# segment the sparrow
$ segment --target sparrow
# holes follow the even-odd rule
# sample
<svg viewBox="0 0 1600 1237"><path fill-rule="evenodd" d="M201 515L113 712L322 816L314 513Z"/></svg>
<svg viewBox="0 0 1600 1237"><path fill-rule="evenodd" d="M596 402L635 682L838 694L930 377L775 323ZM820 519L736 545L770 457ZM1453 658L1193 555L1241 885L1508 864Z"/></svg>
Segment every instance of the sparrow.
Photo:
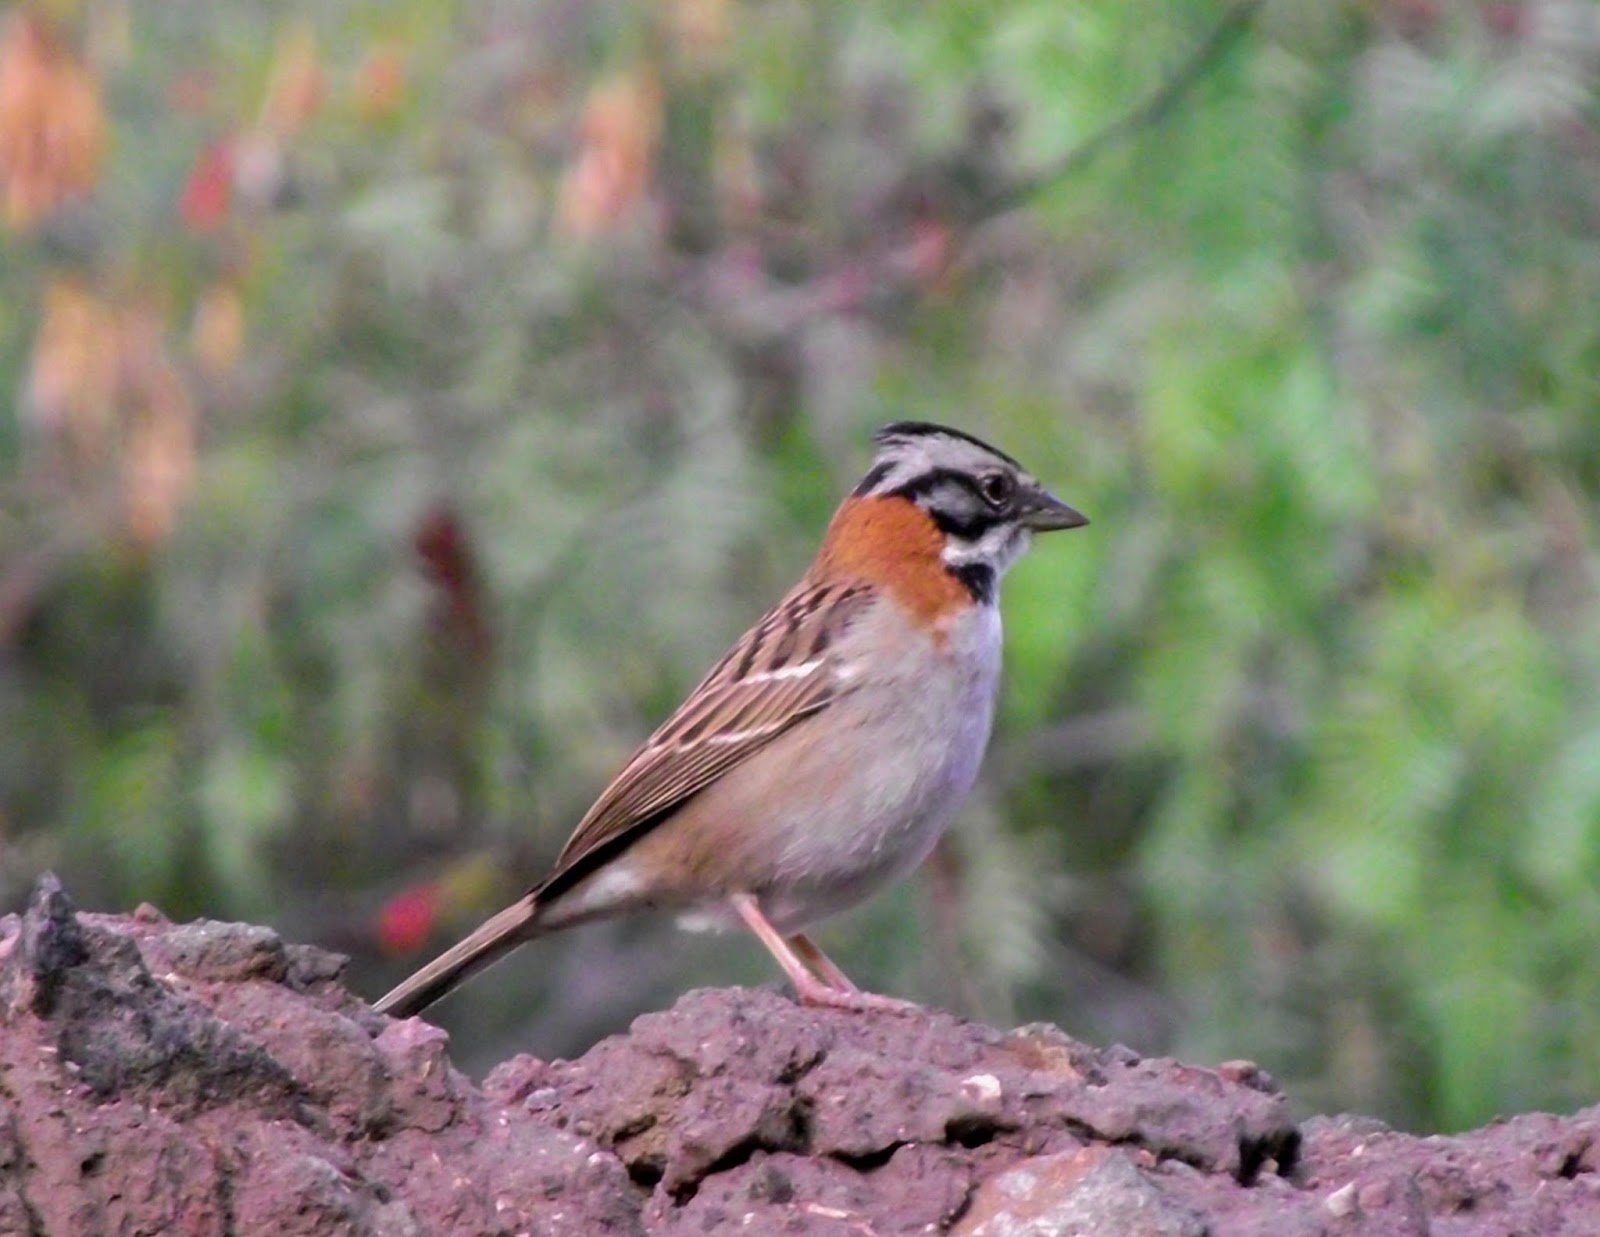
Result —
<svg viewBox="0 0 1600 1237"><path fill-rule="evenodd" d="M907 874L925 858L973 786L990 733L1001 668L1000 580L1038 532L1082 527L1087 518L1049 493L1016 460L966 432L929 423L901 421L880 429L870 469L833 516L817 556L798 584L739 640L626 763L585 814L544 880L376 1002L377 1011L404 1018L423 1010L475 972L531 938L593 920L653 907L677 912L687 927L745 925L771 953L804 1003L853 1010L902 1009L909 1003L860 990L805 933L807 929Z"/></svg>

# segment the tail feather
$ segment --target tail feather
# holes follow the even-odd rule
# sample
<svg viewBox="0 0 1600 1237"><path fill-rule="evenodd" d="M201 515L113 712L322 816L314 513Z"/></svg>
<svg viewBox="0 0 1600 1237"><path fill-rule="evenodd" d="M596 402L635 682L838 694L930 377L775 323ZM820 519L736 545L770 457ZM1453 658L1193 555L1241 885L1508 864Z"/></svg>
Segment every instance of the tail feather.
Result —
<svg viewBox="0 0 1600 1237"><path fill-rule="evenodd" d="M537 922L540 906L530 893L489 919L464 939L424 966L376 1002L374 1007L378 1012L401 1018L414 1015L443 997L466 979L539 933Z"/></svg>

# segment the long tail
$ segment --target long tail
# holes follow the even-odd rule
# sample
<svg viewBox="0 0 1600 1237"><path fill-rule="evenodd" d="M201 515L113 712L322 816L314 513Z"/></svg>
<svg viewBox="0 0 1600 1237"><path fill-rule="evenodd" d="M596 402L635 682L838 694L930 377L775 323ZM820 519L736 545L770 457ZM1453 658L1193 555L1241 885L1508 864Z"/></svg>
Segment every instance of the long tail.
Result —
<svg viewBox="0 0 1600 1237"><path fill-rule="evenodd" d="M467 978L539 933L537 922L540 906L531 893L489 919L461 941L424 966L375 1003L376 1011L398 1017L409 1017L426 1008L447 994Z"/></svg>

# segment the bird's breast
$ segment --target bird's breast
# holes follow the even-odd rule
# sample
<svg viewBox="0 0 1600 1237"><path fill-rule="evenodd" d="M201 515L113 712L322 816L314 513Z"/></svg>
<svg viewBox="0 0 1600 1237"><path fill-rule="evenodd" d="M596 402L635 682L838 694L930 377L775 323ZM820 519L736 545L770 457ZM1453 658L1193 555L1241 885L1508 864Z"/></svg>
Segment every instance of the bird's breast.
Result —
<svg viewBox="0 0 1600 1237"><path fill-rule="evenodd" d="M629 857L648 872L663 904L687 904L718 911L731 892L753 892L778 928L791 933L861 901L918 865L956 814L974 783L989 734L999 676L1000 624L993 607L969 607L937 632L892 602L881 599L857 617L830 652L840 675L841 694L825 709L790 729L716 781L636 846Z"/></svg>
<svg viewBox="0 0 1600 1237"><path fill-rule="evenodd" d="M807 789L773 825L780 832L767 897L774 920L792 931L856 902L919 865L954 818L974 784L989 737L999 678L1001 633L996 609L974 606L936 631L912 624L887 606L869 619L879 627L858 632L859 650L847 643L840 654L856 654L860 683L796 739L785 762Z"/></svg>

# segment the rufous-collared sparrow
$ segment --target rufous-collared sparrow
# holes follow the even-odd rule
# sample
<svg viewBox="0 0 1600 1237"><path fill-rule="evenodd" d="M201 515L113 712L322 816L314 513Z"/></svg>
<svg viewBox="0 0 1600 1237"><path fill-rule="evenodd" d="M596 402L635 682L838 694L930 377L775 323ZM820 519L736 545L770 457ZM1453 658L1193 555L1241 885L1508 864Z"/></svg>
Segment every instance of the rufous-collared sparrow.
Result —
<svg viewBox="0 0 1600 1237"><path fill-rule="evenodd" d="M873 466L834 515L818 555L800 582L721 659L670 718L646 740L587 812L543 882L383 997L375 1008L399 1017L417 1013L514 946L546 932L640 908L666 908L703 922L746 924L772 953L804 1002L852 1009L901 1008L905 1003L860 991L803 931L907 873L925 857L973 785L989 735L1002 658L997 583L1038 531L1079 528L1087 519L1051 495L1012 458L964 432L925 423L899 422L878 431Z"/></svg>

